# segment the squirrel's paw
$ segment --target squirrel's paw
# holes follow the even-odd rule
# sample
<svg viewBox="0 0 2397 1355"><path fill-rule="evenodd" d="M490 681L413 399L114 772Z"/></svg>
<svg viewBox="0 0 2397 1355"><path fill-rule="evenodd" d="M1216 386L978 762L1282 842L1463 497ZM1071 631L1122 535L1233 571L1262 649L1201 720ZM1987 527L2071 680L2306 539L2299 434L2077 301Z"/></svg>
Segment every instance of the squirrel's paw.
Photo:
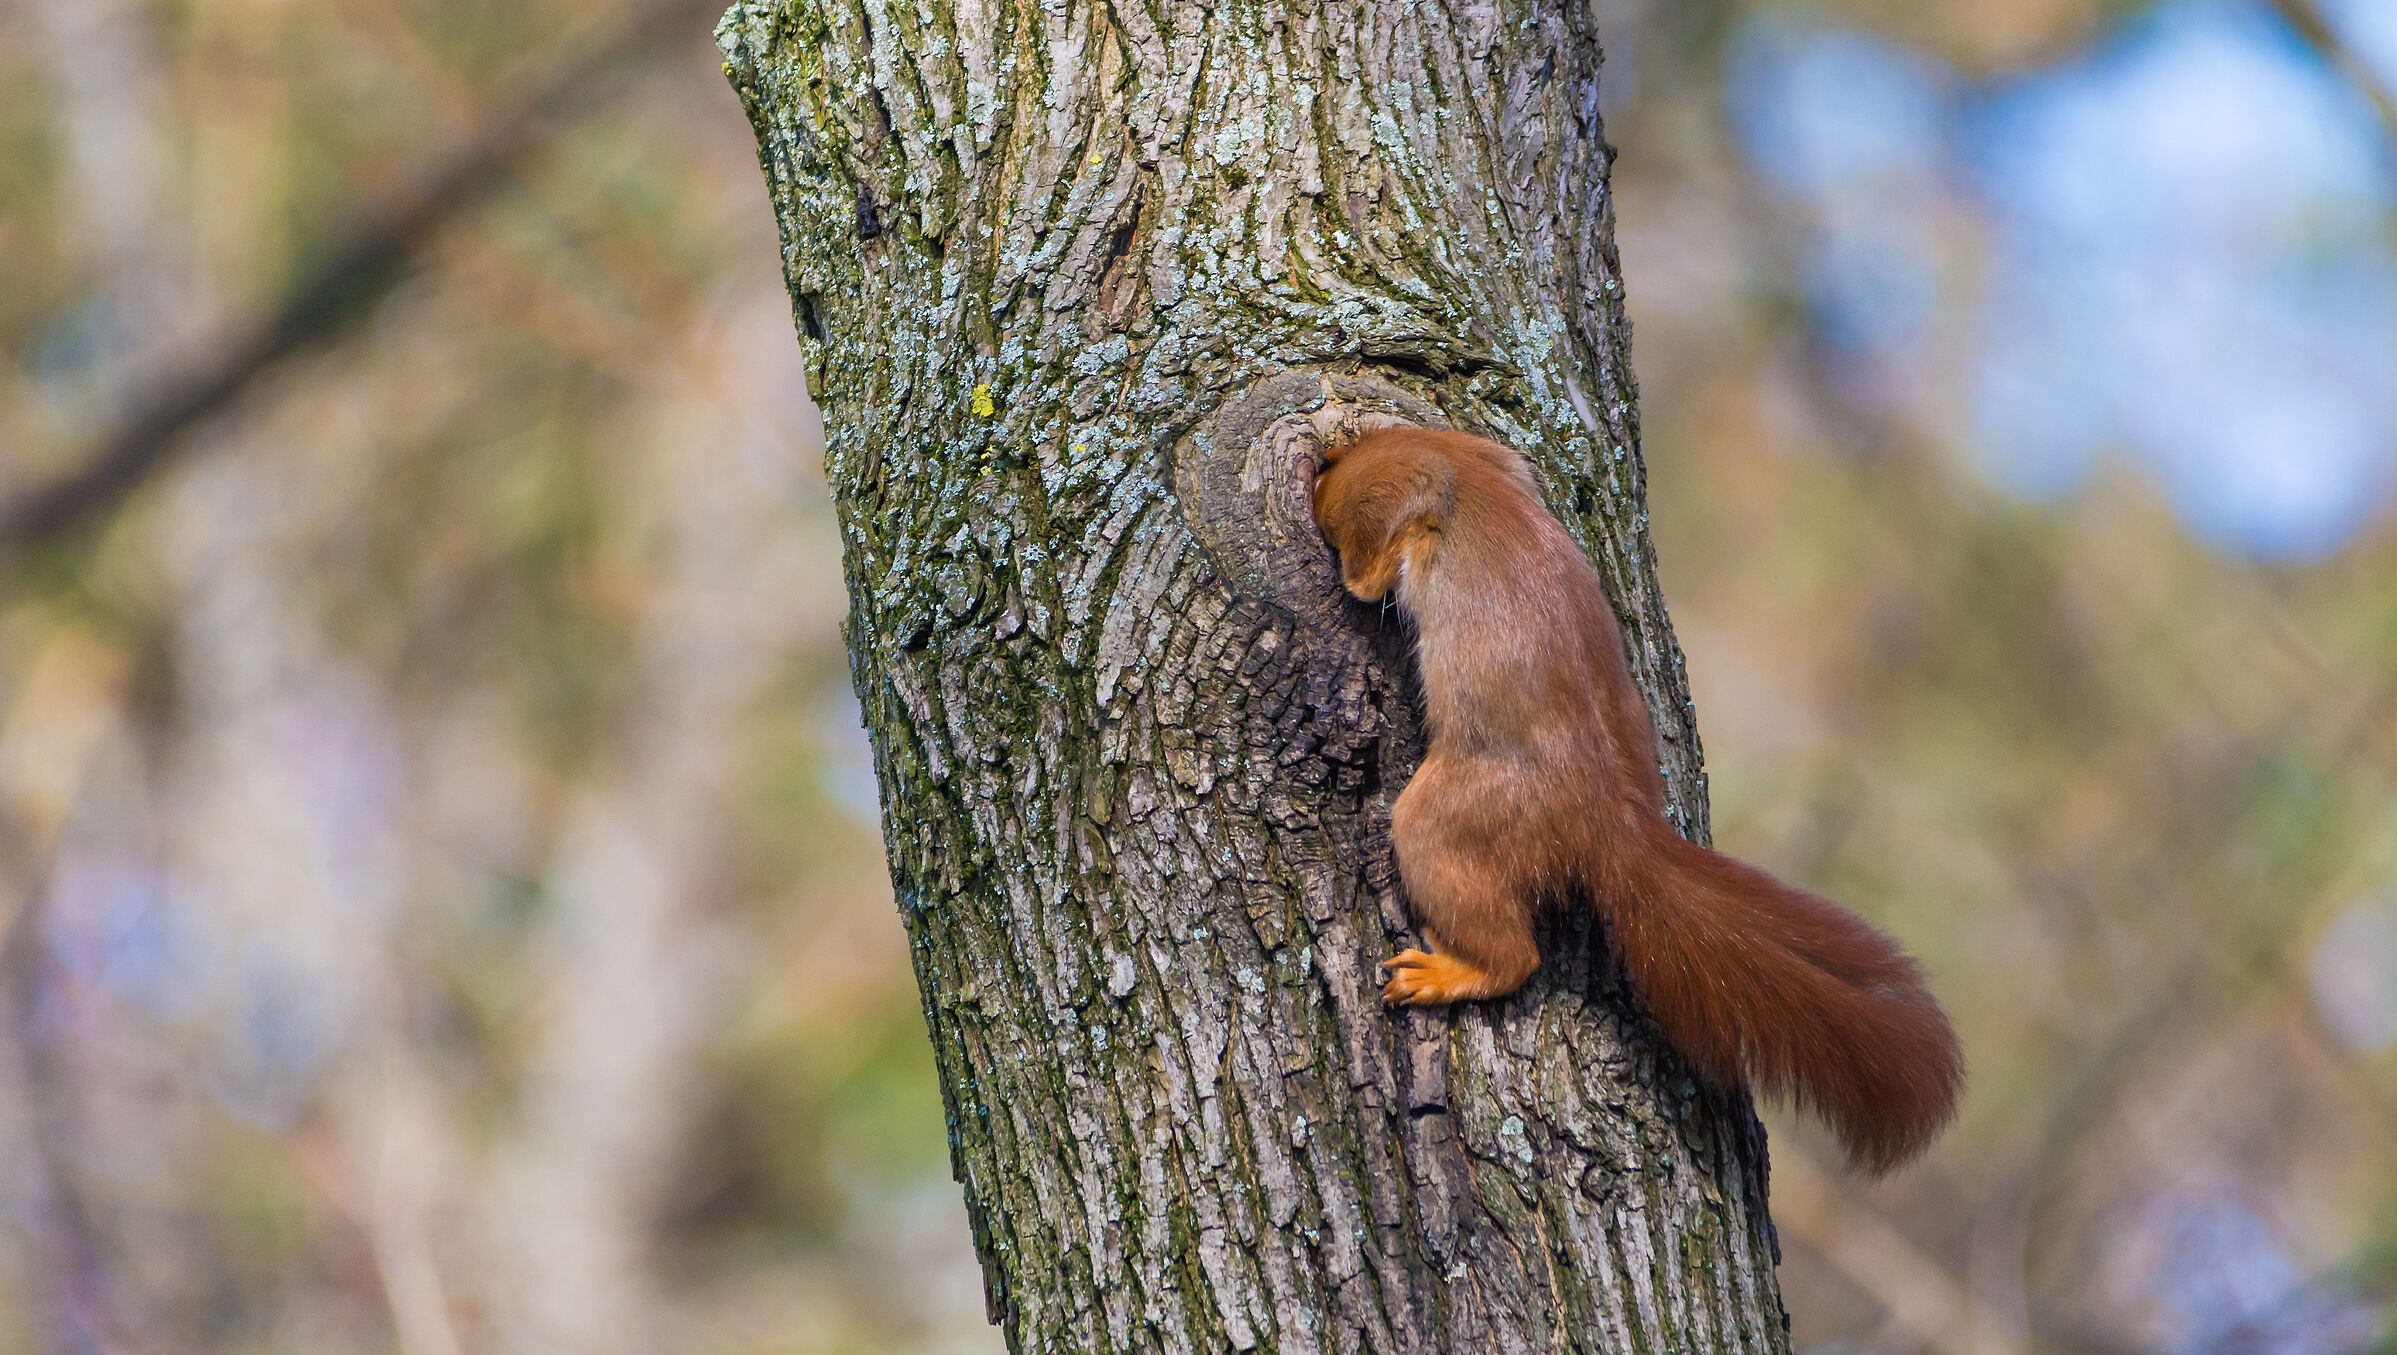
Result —
<svg viewBox="0 0 2397 1355"><path fill-rule="evenodd" d="M1395 1005L1440 1005L1483 996L1489 989L1491 975L1451 955L1435 954L1409 949L1381 963L1388 976L1384 989L1384 1002Z"/></svg>

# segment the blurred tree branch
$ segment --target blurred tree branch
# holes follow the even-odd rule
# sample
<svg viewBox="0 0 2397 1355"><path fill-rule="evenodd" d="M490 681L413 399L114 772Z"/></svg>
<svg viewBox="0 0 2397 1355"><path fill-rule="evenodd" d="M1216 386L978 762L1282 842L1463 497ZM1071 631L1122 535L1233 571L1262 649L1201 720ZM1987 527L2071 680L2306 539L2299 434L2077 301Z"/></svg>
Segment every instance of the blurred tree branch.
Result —
<svg viewBox="0 0 2397 1355"><path fill-rule="evenodd" d="M557 120L589 113L624 88L624 77L668 45L680 26L714 15L718 0L645 0L611 32L580 45L525 83L525 93L492 111L472 133L403 177L410 186L335 233L321 252L322 262L292 283L277 306L211 344L209 357L163 378L135 398L130 414L97 442L80 467L55 481L0 503L0 547L61 535L122 502L150 476L189 447L188 434L239 399L260 376L281 362L332 340L396 286L441 226L489 196L519 163L548 143Z"/></svg>
<svg viewBox="0 0 2397 1355"><path fill-rule="evenodd" d="M2336 71L2371 102L2387 136L2397 143L2397 98L2327 20L2313 0L2267 0L2271 6Z"/></svg>
<svg viewBox="0 0 2397 1355"><path fill-rule="evenodd" d="M1985 1299L1912 1242L1900 1229L1802 1150L1784 1146L1774 1157L1773 1204L1778 1225L1823 1255L1835 1269L1881 1304L1892 1322L1926 1346L1945 1355L2022 1355L2028 1345L2016 1319Z"/></svg>

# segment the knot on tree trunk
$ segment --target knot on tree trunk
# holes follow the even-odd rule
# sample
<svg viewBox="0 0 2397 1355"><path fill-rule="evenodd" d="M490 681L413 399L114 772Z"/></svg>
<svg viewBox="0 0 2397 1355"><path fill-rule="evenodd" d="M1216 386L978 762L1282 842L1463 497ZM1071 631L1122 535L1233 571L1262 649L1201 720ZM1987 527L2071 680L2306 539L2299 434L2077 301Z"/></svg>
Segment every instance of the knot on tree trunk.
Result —
<svg viewBox="0 0 2397 1355"><path fill-rule="evenodd" d="M1187 522L1231 588L1270 602L1308 625L1351 630L1362 628L1350 609L1370 610L1345 593L1333 555L1312 518L1312 484L1323 449L1344 444L1371 429L1399 422L1441 428L1451 426L1434 405L1373 373L1301 369L1281 373L1249 385L1206 417L1176 448L1175 473Z"/></svg>

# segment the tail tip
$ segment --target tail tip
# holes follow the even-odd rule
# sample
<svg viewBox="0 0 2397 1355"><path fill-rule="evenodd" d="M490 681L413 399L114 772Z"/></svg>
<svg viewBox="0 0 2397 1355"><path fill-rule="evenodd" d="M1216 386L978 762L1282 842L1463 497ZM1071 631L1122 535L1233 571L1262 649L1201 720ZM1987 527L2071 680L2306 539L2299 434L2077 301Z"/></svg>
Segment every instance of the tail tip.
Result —
<svg viewBox="0 0 2397 1355"><path fill-rule="evenodd" d="M1962 1057L1951 1041L1943 1059L1919 1064L1903 1086L1886 1089L1870 1101L1848 1103L1834 1125L1849 1165L1861 1174L1878 1179L1920 1158L1955 1119L1964 1083Z"/></svg>

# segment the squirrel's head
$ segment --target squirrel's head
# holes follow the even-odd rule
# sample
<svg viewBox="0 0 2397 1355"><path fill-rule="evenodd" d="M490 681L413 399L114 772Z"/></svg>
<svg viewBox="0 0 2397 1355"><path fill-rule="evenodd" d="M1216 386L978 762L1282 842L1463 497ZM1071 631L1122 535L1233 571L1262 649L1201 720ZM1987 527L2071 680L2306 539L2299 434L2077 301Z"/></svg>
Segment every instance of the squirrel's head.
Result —
<svg viewBox="0 0 2397 1355"><path fill-rule="evenodd" d="M1445 526L1454 498L1454 471L1443 454L1411 427L1373 431L1351 442L1325 448L1313 489L1313 512L1321 532L1338 557L1344 584L1352 594L1366 601L1381 601L1399 583L1403 567L1415 563L1432 548Z"/></svg>

